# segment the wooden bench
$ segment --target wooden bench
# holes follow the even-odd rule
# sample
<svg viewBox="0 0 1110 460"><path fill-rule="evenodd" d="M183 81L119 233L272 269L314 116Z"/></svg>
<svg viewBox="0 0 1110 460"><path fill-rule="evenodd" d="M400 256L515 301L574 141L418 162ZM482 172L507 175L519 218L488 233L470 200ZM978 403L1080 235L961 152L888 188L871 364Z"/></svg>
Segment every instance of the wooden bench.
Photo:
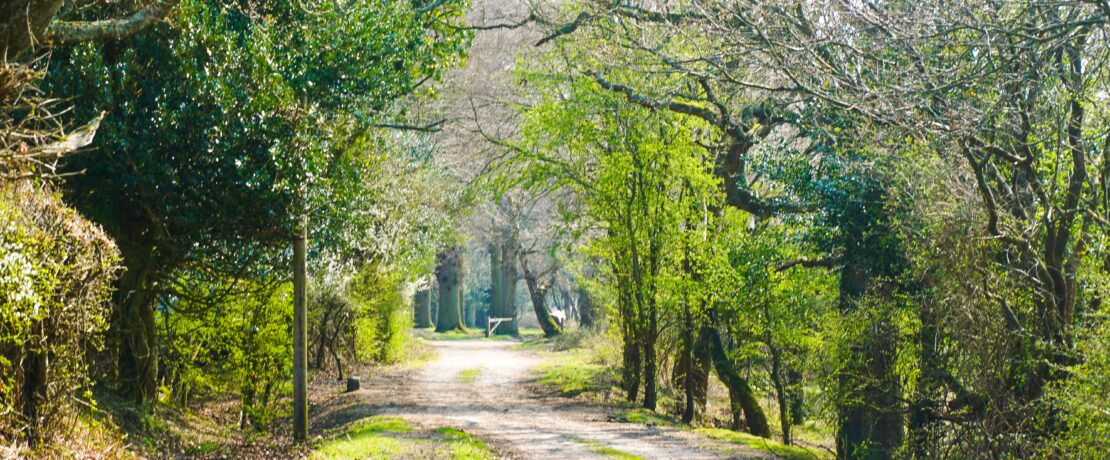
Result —
<svg viewBox="0 0 1110 460"><path fill-rule="evenodd" d="M492 334L501 323L508 321L513 321L515 318L507 317L488 317L487 320L487 326L485 334L486 337L490 337Z"/></svg>

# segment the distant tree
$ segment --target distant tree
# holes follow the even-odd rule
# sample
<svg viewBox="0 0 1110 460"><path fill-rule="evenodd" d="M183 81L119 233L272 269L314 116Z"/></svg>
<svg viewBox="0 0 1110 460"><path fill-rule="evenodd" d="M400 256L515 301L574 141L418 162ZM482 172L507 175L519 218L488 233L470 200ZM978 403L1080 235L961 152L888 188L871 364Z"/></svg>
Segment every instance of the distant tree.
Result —
<svg viewBox="0 0 1110 460"><path fill-rule="evenodd" d="M430 287L425 287L417 290L414 295L413 299L414 311L414 326L417 328L427 328L432 326L432 311L431 306L432 296Z"/></svg>

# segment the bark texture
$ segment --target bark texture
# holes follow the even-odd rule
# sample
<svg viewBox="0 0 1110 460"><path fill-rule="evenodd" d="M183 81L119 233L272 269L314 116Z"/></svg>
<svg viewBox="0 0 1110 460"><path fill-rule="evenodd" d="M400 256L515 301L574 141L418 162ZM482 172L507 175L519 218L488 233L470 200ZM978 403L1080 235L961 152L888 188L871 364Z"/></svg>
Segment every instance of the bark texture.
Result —
<svg viewBox="0 0 1110 460"><path fill-rule="evenodd" d="M438 257L438 266L436 270L436 275L439 288L439 295L438 299L439 309L436 323L436 332L445 332L453 330L465 330L462 306L463 302L462 290L465 273L464 252L463 248L456 247L442 252Z"/></svg>
<svg viewBox="0 0 1110 460"><path fill-rule="evenodd" d="M431 303L431 294L430 289L419 289L414 295L414 326L417 328L427 328L432 326Z"/></svg>

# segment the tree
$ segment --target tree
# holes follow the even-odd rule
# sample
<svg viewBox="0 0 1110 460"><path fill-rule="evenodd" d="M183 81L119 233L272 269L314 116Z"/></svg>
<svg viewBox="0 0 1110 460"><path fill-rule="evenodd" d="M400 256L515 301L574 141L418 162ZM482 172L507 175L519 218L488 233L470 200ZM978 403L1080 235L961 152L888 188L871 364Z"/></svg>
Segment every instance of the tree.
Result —
<svg viewBox="0 0 1110 460"><path fill-rule="evenodd" d="M413 297L414 315L414 326L418 328L427 328L432 326L431 305L432 296L431 295L431 287L417 289Z"/></svg>
<svg viewBox="0 0 1110 460"><path fill-rule="evenodd" d="M518 335L517 320L516 290L518 278L517 268L518 252L517 234L514 227L503 227L495 236L494 240L489 244L491 283L490 288L491 294L490 317L513 318L509 322L500 324L494 332L498 334L513 335Z"/></svg>
<svg viewBox="0 0 1110 460"><path fill-rule="evenodd" d="M79 115L106 109L109 114L95 145L106 157L75 157L67 167L88 172L68 182L69 200L104 225L120 245L127 269L120 278L113 329L118 341L121 380L135 399L151 400L155 390L158 348L153 324L155 300L173 286L176 273L186 264L207 264L230 251L272 248L287 241L296 222L295 197L327 197L314 188L332 165L355 164L332 161L338 144L372 123L364 120L380 115L395 98L414 92L424 77L435 78L460 54L468 34L450 29L458 8L420 10L410 5L359 4L345 10L327 1L305 8L278 3L256 9L188 1L180 5L179 27L160 26L127 40L58 50L55 58L69 64L51 67L50 89L80 99ZM437 40L425 40L429 30L439 34ZM234 271L247 267L221 266Z"/></svg>
<svg viewBox="0 0 1110 460"><path fill-rule="evenodd" d="M436 277L439 293L439 306L436 324L436 332L446 332L456 330L466 331L463 321L464 281L466 272L465 253L462 247L454 247L441 252L437 259Z"/></svg>
<svg viewBox="0 0 1110 460"><path fill-rule="evenodd" d="M619 53L596 39L586 56L567 59L573 73L590 77L607 89L648 110L668 110L700 118L721 131L716 171L725 183L726 203L761 217L789 218L812 213L824 221L813 230L825 243L823 260L838 260L841 312L847 332L836 384L827 388L838 402L838 452L843 456L889 458L911 438L916 455L928 457L953 447L965 452L1031 455L1040 438L1060 428L1052 408L1043 406L1045 385L1067 377L1060 369L1077 356L1067 351L1076 331L1089 326L1078 311L1100 305L1099 289L1084 289L1081 280L1101 277L1082 268L1083 255L1102 234L1101 135L1106 121L1095 96L1105 85L1105 25L1110 8L1100 1L1059 5L1047 2L901 2L873 3L772 1L724 2L709 0L664 9L597 1L564 13L570 19L546 21L552 31L541 43L577 43L580 34L619 41ZM831 174L797 182L751 171L762 146ZM968 309L994 313L979 326L955 327L944 322ZM915 195L897 193L904 174L929 176L949 186L946 194L921 181L911 181ZM967 219L979 220L978 241L955 241L943 232L962 228ZM896 367L898 354L919 352L920 378ZM906 404L900 382L909 380L915 392L908 438L904 438ZM629 75L628 66L673 77L653 80ZM907 218L936 229L922 235L906 222ZM918 251L944 251L933 260L908 251ZM850 326L863 322L880 325L866 330ZM925 168L944 165L940 177ZM1002 427L1026 426L1020 435ZM918 199L943 205L929 210ZM979 210L967 208L967 199L979 204ZM962 157L960 164L936 159ZM921 324L905 324L907 314Z"/></svg>
<svg viewBox="0 0 1110 460"><path fill-rule="evenodd" d="M679 260L680 242L697 227L682 223L703 222L710 218L709 207L714 206L718 184L712 174L706 150L695 143L693 131L699 122L677 114L644 111L609 92L593 79L546 78L539 73L527 76L533 85L563 96L546 98L526 111L521 142L509 145L523 161L532 165L531 174L557 177L554 186L572 190L583 205L586 213L601 230L590 251L606 264L607 276L616 285L617 309L615 317L623 342L623 385L630 400L637 400L642 383L644 406L653 410L657 405L658 354L662 326L677 314L672 300L683 290L671 279L687 277Z"/></svg>

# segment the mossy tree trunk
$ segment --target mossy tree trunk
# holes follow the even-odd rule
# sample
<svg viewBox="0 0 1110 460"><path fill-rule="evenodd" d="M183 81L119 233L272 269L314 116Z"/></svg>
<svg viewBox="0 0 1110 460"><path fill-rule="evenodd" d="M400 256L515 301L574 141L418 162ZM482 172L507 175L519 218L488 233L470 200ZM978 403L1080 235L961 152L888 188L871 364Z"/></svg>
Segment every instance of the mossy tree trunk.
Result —
<svg viewBox="0 0 1110 460"><path fill-rule="evenodd" d="M518 323L517 319L519 316L517 304L517 285L519 277L517 263L517 245L515 237L502 242L502 251L501 256L502 262L501 283L502 295L502 307L500 314L513 320L507 323L502 330L503 334L518 335Z"/></svg>
<svg viewBox="0 0 1110 460"><path fill-rule="evenodd" d="M528 266L524 253L518 250L518 257L529 292L535 315L540 327L544 332L545 337L554 337L562 333L562 328L551 314L546 302L547 293L554 281L554 275L557 268L554 264L543 272L533 272Z"/></svg>
<svg viewBox="0 0 1110 460"><path fill-rule="evenodd" d="M468 327L476 327L477 306L476 302L468 301L468 293L465 287L465 283L463 283L463 287L460 291L460 295L462 306L462 310L464 313L464 324Z"/></svg>
<svg viewBox="0 0 1110 460"><path fill-rule="evenodd" d="M771 434L767 418L747 380L741 376L726 353L719 333L714 327L707 325L701 328L700 339L703 342L699 345L706 351L713 364L719 378L728 388L733 407L734 421L738 418L739 412L742 412L749 432L754 435L769 438Z"/></svg>
<svg viewBox="0 0 1110 460"><path fill-rule="evenodd" d="M429 288L425 288L417 291L414 295L413 301L414 307L414 326L417 328L427 328L432 326L431 303L431 293Z"/></svg>
<svg viewBox="0 0 1110 460"><path fill-rule="evenodd" d="M465 330L462 306L463 302L462 290L465 277L465 271L464 252L463 248L457 247L442 252L438 257L438 266L436 270L436 276L439 287L439 294L438 299L439 309L436 321L436 332L445 332L455 330Z"/></svg>
<svg viewBox="0 0 1110 460"><path fill-rule="evenodd" d="M499 245L492 243L487 247L490 257L490 305L488 313L488 317L499 317L503 308L502 304L503 300L503 288L501 251Z"/></svg>
<svg viewBox="0 0 1110 460"><path fill-rule="evenodd" d="M897 239L877 236L890 234L889 211L882 204L886 200L884 187L872 183L858 199L879 205L866 208L851 206L842 218L840 241L845 255L840 272L838 304L843 314L866 322L869 326L846 338L848 350L844 367L838 374L837 423L837 455L842 458L887 459L894 457L903 444L905 421L901 381L895 369L900 336L891 305L897 301L899 287L887 281L899 277L904 263L901 256L903 250Z"/></svg>
<svg viewBox="0 0 1110 460"><path fill-rule="evenodd" d="M515 236L510 232L502 232L499 241L489 246L491 265L491 294L490 317L513 318L513 320L499 325L495 332L497 334L518 335L516 296L516 289L518 276L516 263L517 259L517 245Z"/></svg>

